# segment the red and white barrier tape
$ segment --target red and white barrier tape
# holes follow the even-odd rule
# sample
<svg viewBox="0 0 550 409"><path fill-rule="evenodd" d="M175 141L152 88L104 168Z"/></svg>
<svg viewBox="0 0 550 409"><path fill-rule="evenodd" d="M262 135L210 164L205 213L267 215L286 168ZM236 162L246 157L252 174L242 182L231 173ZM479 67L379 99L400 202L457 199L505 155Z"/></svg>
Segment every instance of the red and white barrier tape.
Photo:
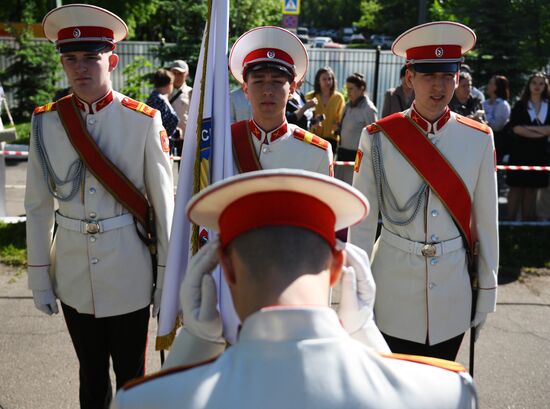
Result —
<svg viewBox="0 0 550 409"><path fill-rule="evenodd" d="M531 166L509 165L497 165L497 170L513 170L536 171L550 171L550 166ZM0 150L0 156L28 156L29 152L26 151ZM356 162L352 161L334 161L334 166L354 166ZM181 160L181 156L171 156L170 160Z"/></svg>
<svg viewBox="0 0 550 409"><path fill-rule="evenodd" d="M353 161L335 161L332 163L336 166L354 166L355 164L355 162Z"/></svg>
<svg viewBox="0 0 550 409"><path fill-rule="evenodd" d="M509 165L497 165L497 170L516 170L539 171L550 171L550 166L531 166ZM334 161L334 166L354 166L356 162L352 161Z"/></svg>
<svg viewBox="0 0 550 409"><path fill-rule="evenodd" d="M28 156L28 151L20 151L4 150L0 150L0 156Z"/></svg>
<svg viewBox="0 0 550 409"><path fill-rule="evenodd" d="M508 165L497 165L497 170L518 170L539 171L550 171L550 166L528 166Z"/></svg>

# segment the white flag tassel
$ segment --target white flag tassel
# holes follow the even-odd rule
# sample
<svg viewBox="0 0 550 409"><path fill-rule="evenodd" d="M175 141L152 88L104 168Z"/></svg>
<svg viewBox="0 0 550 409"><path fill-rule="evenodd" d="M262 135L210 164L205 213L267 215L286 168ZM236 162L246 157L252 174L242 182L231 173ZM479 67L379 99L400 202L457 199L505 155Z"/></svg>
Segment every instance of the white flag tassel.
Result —
<svg viewBox="0 0 550 409"><path fill-rule="evenodd" d="M194 84L184 142L168 258L164 281L156 346L156 350L169 349L181 322L181 307L179 299L179 289L187 267L189 257L197 251L200 241L213 233L191 225L186 216L185 207L192 195L209 184L235 174L231 142L229 112L229 88L227 63L229 8L229 0L210 0L209 5L209 16L203 37ZM219 287L220 310L224 319L224 331L230 341L235 340L238 322L227 288L219 268L214 275Z"/></svg>

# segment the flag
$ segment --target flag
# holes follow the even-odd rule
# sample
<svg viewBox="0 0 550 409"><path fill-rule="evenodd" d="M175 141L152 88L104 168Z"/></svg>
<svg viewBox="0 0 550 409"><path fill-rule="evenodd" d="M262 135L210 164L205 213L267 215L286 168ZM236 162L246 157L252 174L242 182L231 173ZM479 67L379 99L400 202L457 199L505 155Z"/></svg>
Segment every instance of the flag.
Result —
<svg viewBox="0 0 550 409"><path fill-rule="evenodd" d="M230 128L228 67L227 60L228 42L229 0L210 0L209 5L209 14L202 41L194 83L183 147L174 215L163 288L156 344L156 350L168 349L172 343L178 327L181 323L181 307L179 297L179 289L185 273L189 258L197 251L199 239L213 233L194 228L188 220L185 210L187 203L192 196L207 185L235 174ZM219 266L214 274L218 287L218 301L224 324L224 333L229 341L235 340L238 322L227 287L222 277Z"/></svg>

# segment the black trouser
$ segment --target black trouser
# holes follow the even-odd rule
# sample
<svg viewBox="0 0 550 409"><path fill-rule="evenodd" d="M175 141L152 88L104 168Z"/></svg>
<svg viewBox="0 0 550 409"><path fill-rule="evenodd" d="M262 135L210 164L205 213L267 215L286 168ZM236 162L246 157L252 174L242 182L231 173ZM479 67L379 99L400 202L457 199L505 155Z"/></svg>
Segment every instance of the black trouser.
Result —
<svg viewBox="0 0 550 409"><path fill-rule="evenodd" d="M145 375L145 361L149 316L149 307L127 314L102 318L96 318L92 315L79 313L74 309L62 303L62 307L65 319L80 365L79 371L80 385L79 393L81 409L91 409L108 408L112 398L112 391L109 370L109 358L112 358L114 371L116 376L116 385L117 389L123 386L128 380Z"/></svg>
<svg viewBox="0 0 550 409"><path fill-rule="evenodd" d="M382 333L392 353L400 353L404 354L425 356L439 358L454 361L458 353L464 334L464 333L450 339L434 345L429 345L427 339L425 344L413 342L408 340L393 337L386 334Z"/></svg>

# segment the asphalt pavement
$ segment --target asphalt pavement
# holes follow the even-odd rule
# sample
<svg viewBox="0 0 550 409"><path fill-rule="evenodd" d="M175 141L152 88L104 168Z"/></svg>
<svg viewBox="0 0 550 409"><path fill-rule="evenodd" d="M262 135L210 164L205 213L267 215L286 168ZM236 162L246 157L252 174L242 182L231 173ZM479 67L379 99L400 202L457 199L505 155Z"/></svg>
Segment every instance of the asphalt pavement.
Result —
<svg viewBox="0 0 550 409"><path fill-rule="evenodd" d="M548 409L550 405L550 275L535 276L531 275L518 277L500 276L497 311L489 316L476 347L476 379L481 409ZM30 292L27 288L26 272L0 265L0 409L49 409L78 408L78 364L61 314L49 317L35 309ZM7 166L7 208L9 217L23 214L22 209L26 163ZM156 322L151 320L147 372L154 372L160 368L159 354L153 350L156 327ZM469 344L467 335L457 359L467 367Z"/></svg>

